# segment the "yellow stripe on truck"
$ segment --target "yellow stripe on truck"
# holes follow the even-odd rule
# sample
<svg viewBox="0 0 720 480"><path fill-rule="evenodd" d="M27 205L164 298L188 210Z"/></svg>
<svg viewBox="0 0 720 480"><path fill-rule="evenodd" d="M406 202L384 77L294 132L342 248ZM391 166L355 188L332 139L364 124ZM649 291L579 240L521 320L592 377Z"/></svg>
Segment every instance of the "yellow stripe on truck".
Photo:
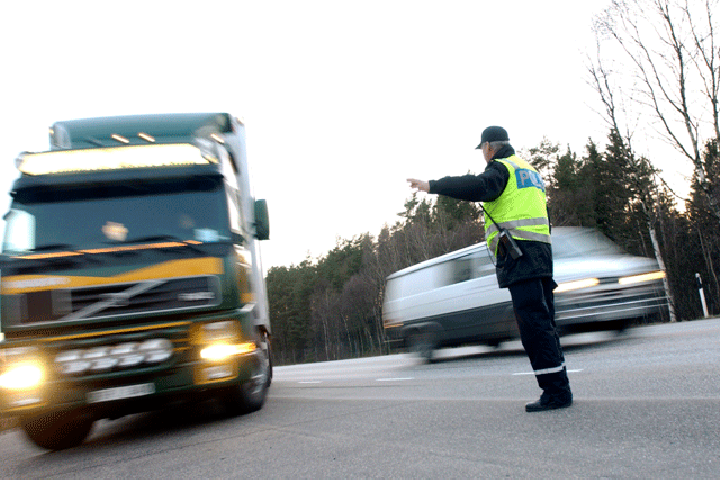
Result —
<svg viewBox="0 0 720 480"><path fill-rule="evenodd" d="M8 295L67 288L73 288L128 283L151 279L166 278L174 278L207 275L221 275L224 271L222 258L197 258L191 259L173 260L107 277L32 275L11 276L2 278L2 294Z"/></svg>

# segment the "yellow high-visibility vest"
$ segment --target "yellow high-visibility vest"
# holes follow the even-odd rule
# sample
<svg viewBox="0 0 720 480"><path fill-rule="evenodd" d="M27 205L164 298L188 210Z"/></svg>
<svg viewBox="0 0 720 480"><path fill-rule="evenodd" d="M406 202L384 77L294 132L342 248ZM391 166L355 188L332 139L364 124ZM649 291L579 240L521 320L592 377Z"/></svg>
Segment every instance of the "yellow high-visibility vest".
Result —
<svg viewBox="0 0 720 480"><path fill-rule="evenodd" d="M505 165L510 174L505 191L494 201L484 203L485 215L485 236L490 251L497 257L498 235L500 228L507 230L515 240L530 240L551 243L549 221L547 210L547 201L544 183L539 173L525 160L514 155L508 158L495 160Z"/></svg>

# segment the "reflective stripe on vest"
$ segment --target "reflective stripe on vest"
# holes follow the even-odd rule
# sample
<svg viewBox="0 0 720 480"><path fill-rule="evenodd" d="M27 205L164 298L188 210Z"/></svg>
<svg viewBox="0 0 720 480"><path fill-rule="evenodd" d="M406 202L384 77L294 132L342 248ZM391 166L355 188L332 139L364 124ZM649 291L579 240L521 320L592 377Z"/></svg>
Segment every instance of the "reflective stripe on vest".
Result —
<svg viewBox="0 0 720 480"><path fill-rule="evenodd" d="M517 227L539 225L549 225L548 218L544 217L538 217L525 219L502 222L502 227L508 230L511 230ZM492 233L498 231L498 226L495 224L490 224L486 229L486 233Z"/></svg>
<svg viewBox="0 0 720 480"><path fill-rule="evenodd" d="M485 220L485 234L488 247L496 257L498 242L498 233L500 228L507 229L514 239L537 241L547 243L551 243L544 182L537 171L527 162L513 155L509 158L496 160L505 165L510 174L506 187L502 195L492 202L486 202L484 206L486 211Z"/></svg>

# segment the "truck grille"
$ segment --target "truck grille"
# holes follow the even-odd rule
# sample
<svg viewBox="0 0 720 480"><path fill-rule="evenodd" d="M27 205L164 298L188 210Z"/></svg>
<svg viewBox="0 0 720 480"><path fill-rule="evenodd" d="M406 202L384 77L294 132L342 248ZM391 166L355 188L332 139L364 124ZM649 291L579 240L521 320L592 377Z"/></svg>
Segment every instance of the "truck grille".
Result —
<svg viewBox="0 0 720 480"><path fill-rule="evenodd" d="M43 291L7 296L9 305L2 312L8 314L9 323L16 325L27 325L51 321L72 321L112 317L126 315L194 309L217 305L221 302L220 284L217 276L199 276L168 279L155 279L139 282Z"/></svg>

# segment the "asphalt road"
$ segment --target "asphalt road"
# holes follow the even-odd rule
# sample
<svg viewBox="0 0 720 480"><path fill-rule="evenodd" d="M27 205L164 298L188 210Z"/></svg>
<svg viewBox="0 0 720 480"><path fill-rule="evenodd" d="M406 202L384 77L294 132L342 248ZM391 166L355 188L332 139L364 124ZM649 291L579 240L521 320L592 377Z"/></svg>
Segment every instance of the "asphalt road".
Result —
<svg viewBox="0 0 720 480"><path fill-rule="evenodd" d="M257 476L276 478L502 478L720 478L720 319L641 327L620 338L608 333L565 338L563 342L576 404L566 410L528 414L523 405L540 395L527 360L518 343L505 344L499 349L457 349L443 352L443 362L427 366L406 355L277 368L269 399L262 411L229 420L213 403L97 423L90 439L83 446L63 452L46 452L31 445L17 429L0 433L0 477L139 478L231 478Z"/></svg>

